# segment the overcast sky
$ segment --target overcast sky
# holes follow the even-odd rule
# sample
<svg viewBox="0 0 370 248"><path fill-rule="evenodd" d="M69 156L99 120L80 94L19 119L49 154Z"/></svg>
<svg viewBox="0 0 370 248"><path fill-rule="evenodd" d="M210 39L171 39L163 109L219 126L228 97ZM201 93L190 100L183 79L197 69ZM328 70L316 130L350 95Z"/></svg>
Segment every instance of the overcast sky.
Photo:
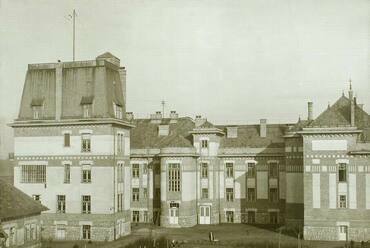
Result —
<svg viewBox="0 0 370 248"><path fill-rule="evenodd" d="M308 99L314 101L314 115L318 114L341 95L343 90L348 91L348 78L352 77L354 89L360 102L365 103L365 110L370 110L369 52L370 36L369 0L262 0L236 1L205 0L121 1L45 1L0 0L0 93L1 119L9 121L17 116L27 67L29 63L68 61L72 60L72 23L67 17L75 7L78 15L76 25L76 54L77 60L89 60L108 50L121 59L121 64L127 67L127 110L140 117L144 117L161 108L160 102L163 98L167 102L166 111L177 110L179 114L193 117L198 113L215 123L257 123L260 118L267 118L270 123L297 121L300 114L305 119L307 115L306 107Z"/></svg>

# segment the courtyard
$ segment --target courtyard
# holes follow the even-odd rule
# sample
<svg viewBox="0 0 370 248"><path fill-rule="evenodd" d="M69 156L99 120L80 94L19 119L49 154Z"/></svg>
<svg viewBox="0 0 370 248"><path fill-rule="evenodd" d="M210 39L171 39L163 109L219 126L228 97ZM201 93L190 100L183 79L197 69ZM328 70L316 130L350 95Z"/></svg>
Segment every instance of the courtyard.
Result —
<svg viewBox="0 0 370 248"><path fill-rule="evenodd" d="M345 242L307 241L300 241L300 247L297 238L290 235L284 234L284 232L280 235L276 229L242 224L222 224L220 225L200 225L189 228L164 228L156 226L140 225L133 225L131 234L113 242L50 242L48 241L44 242L43 247L69 248L76 247L84 248L86 247L123 248L140 240L149 238L158 239L164 237L169 240L175 240L179 245L175 247L194 248L198 247L200 248L212 246L213 247L270 247L279 247L279 239L281 248L288 247L328 248L345 247ZM217 242L209 242L209 232L212 232ZM362 247L358 243L355 247ZM140 247L139 245L131 247Z"/></svg>

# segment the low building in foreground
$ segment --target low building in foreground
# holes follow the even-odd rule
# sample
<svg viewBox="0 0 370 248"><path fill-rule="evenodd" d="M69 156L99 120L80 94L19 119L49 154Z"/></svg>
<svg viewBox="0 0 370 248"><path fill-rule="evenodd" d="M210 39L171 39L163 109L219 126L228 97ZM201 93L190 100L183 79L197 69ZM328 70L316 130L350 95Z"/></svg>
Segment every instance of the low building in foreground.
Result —
<svg viewBox="0 0 370 248"><path fill-rule="evenodd" d="M1 179L0 180L0 235L5 241L3 245L6 247L27 247L31 248L41 247L41 224L40 215L42 211L47 211L48 209L18 189Z"/></svg>

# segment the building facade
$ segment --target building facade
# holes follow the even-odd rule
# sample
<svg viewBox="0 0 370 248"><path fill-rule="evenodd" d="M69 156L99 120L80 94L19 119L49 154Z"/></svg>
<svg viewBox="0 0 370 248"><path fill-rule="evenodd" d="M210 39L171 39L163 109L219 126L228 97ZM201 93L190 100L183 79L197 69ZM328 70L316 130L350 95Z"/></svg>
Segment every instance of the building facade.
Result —
<svg viewBox="0 0 370 248"><path fill-rule="evenodd" d="M48 239L65 240L113 240L130 233L130 201L123 196L130 195L130 188L125 186L130 177L130 129L132 125L125 121L125 68L120 66L120 60L108 52L90 61L64 62L41 64L32 64L28 66L18 119L11 124L14 129L14 148L15 154L14 185L49 208L42 216L43 226L43 237Z"/></svg>

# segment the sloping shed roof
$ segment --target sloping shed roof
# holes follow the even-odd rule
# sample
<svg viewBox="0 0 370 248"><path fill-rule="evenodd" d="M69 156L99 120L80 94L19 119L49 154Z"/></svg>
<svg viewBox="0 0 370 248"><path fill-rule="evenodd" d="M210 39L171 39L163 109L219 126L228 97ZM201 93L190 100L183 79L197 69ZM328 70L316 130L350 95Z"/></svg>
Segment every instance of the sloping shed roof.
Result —
<svg viewBox="0 0 370 248"><path fill-rule="evenodd" d="M13 186L0 179L0 220L14 219L21 218L25 216L35 215L39 214L43 211L49 210L38 202L32 199L32 198Z"/></svg>

